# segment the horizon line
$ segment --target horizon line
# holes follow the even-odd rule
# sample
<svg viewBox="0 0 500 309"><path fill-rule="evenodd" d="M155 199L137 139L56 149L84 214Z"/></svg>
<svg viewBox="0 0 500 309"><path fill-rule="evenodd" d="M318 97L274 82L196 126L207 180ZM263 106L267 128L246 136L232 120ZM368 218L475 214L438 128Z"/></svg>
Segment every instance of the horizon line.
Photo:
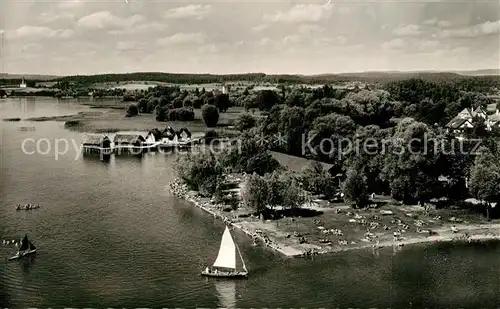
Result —
<svg viewBox="0 0 500 309"><path fill-rule="evenodd" d="M245 72L223 73L198 72L194 73L190 72L178 72L156 71L140 71L118 72L107 72L78 74L66 74L62 75L46 73L0 73L0 76L17 75L21 75L31 76L29 75L42 76L67 77L72 76L84 76L107 75L135 74L142 73L178 74L187 75L211 75L215 76L236 75L247 75L256 74L275 75L308 76L334 75L353 74L380 73L450 73L465 72L488 71L500 71L500 68L480 68L478 69L470 69L462 70L458 69L448 70L428 69L402 70L377 70L355 71L330 72L310 74L297 73L273 72L274 73L256 72Z"/></svg>

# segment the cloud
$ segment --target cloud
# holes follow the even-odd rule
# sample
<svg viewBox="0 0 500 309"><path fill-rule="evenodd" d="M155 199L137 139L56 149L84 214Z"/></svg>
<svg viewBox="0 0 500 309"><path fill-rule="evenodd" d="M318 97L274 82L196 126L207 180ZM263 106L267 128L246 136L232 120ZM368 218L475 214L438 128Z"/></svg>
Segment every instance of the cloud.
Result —
<svg viewBox="0 0 500 309"><path fill-rule="evenodd" d="M138 47L138 43L134 41L121 41L116 44L116 48L120 51L132 50L137 48Z"/></svg>
<svg viewBox="0 0 500 309"><path fill-rule="evenodd" d="M161 45L178 45L193 44L193 43L197 44L201 44L205 42L205 36L201 33L177 33L169 37L163 38L157 40L157 43Z"/></svg>
<svg viewBox="0 0 500 309"><path fill-rule="evenodd" d="M256 32L260 32L265 30L269 28L269 25L265 24L262 24L252 27L252 31Z"/></svg>
<svg viewBox="0 0 500 309"><path fill-rule="evenodd" d="M495 21L488 21L484 23L468 27L456 29L444 30L438 34L439 37L446 38L472 38L496 34L500 33L500 20Z"/></svg>
<svg viewBox="0 0 500 309"><path fill-rule="evenodd" d="M292 23L311 22L317 22L321 20L328 19L332 14L332 5L303 4L299 4L294 6L288 11L280 11L274 14L265 16L264 19L269 21L276 22L288 22Z"/></svg>
<svg viewBox="0 0 500 309"><path fill-rule="evenodd" d="M298 35L289 35L282 38L281 42L285 45L289 45L298 44L304 42L304 38L302 36Z"/></svg>
<svg viewBox="0 0 500 309"><path fill-rule="evenodd" d="M435 50L436 48L440 46L440 42L436 40L422 40L418 42L416 48L423 51Z"/></svg>
<svg viewBox="0 0 500 309"><path fill-rule="evenodd" d="M122 29L115 29L108 31L109 34L116 35L123 35L144 34L162 31L168 28L168 25L164 23L152 22L151 23L147 23L133 26L134 27L129 27Z"/></svg>
<svg viewBox="0 0 500 309"><path fill-rule="evenodd" d="M446 28L451 26L451 23L448 21L439 21L437 25L440 28Z"/></svg>
<svg viewBox="0 0 500 309"><path fill-rule="evenodd" d="M23 26L15 30L8 32L8 38L12 39L29 38L40 38L38 39L47 38L69 38L74 34L73 30L69 29L60 29L56 30L48 27L40 26Z"/></svg>
<svg viewBox="0 0 500 309"><path fill-rule="evenodd" d="M80 18L77 22L77 26L83 28L91 30L101 30L111 28L122 28L120 27L128 28L133 26L144 18L140 15L134 15L127 18L120 18L111 14L109 11L100 11Z"/></svg>
<svg viewBox="0 0 500 309"><path fill-rule="evenodd" d="M405 41L400 38L396 38L389 41L382 43L382 48L386 50L397 50L401 49L406 45Z"/></svg>
<svg viewBox="0 0 500 309"><path fill-rule="evenodd" d="M212 54L216 53L221 52L222 48L216 44L208 44L204 45L199 48L199 52L203 54L205 54L212 53Z"/></svg>
<svg viewBox="0 0 500 309"><path fill-rule="evenodd" d="M71 9L78 8L84 5L84 2L80 0L66 0L59 3L58 6L61 9Z"/></svg>
<svg viewBox="0 0 500 309"><path fill-rule="evenodd" d="M46 23L51 23L60 21L65 20L73 20L75 17L75 15L69 12L51 13L50 13L45 12L40 14L39 18L41 22Z"/></svg>
<svg viewBox="0 0 500 309"><path fill-rule="evenodd" d="M263 38L257 43L261 46L266 46L270 45L273 41L269 38Z"/></svg>
<svg viewBox="0 0 500 309"><path fill-rule="evenodd" d="M440 21L436 18L431 18L433 19L429 19L422 22L422 24L426 26L430 26L434 27L436 26L440 28L444 28L452 26L450 25L452 24L448 21L442 20Z"/></svg>
<svg viewBox="0 0 500 309"><path fill-rule="evenodd" d="M305 35L313 35L317 34L322 33L324 32L325 28L321 26L312 24L304 24L306 25L301 25L298 30L299 33Z"/></svg>
<svg viewBox="0 0 500 309"><path fill-rule="evenodd" d="M399 28L394 29L393 34L397 35L398 36L418 36L422 34L422 30L420 26L418 25L411 24L409 25L404 25L397 27Z"/></svg>
<svg viewBox="0 0 500 309"><path fill-rule="evenodd" d="M433 19L428 19L422 22L423 25L431 26L435 26L438 22L438 19L436 18L431 18Z"/></svg>
<svg viewBox="0 0 500 309"><path fill-rule="evenodd" d="M347 39L343 36L338 36L334 37L328 37L314 38L313 43L315 46L320 47L328 47L335 46L337 47L341 45L345 45L347 41Z"/></svg>
<svg viewBox="0 0 500 309"><path fill-rule="evenodd" d="M212 9L211 5L189 5L175 8L169 10L164 13L164 17L170 19L195 19L199 20L204 18L211 13Z"/></svg>
<svg viewBox="0 0 500 309"><path fill-rule="evenodd" d="M42 51L42 45L38 43L31 43L24 45L22 48L22 52L34 52L34 53Z"/></svg>

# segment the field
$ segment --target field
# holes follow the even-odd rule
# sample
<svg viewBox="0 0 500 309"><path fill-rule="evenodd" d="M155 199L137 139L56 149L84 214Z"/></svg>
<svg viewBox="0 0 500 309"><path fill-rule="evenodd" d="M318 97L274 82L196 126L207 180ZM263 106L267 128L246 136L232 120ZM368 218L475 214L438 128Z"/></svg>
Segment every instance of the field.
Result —
<svg viewBox="0 0 500 309"><path fill-rule="evenodd" d="M170 126L177 130L183 127L187 128L190 132L195 133L205 132L207 128L203 122L200 109L195 109L195 120L190 122L157 122L153 114L142 114L135 117L125 117L125 109L130 103L126 103L113 101L104 101L96 103L84 103L95 107L101 107L102 109L91 112L81 112L74 115L47 117L28 118L29 121L71 121L76 123L70 129L82 132L96 133L126 131L148 131L155 128L161 129ZM231 127L235 120L239 116L245 112L243 108L231 108L225 113L221 113L216 131L222 136L233 135L237 132ZM260 113L256 112L255 117L260 116Z"/></svg>

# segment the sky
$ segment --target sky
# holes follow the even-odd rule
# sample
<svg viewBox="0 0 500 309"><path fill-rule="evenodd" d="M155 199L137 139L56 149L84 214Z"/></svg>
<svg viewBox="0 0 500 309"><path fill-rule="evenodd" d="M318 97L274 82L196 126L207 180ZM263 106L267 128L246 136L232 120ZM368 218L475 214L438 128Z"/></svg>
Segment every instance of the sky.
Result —
<svg viewBox="0 0 500 309"><path fill-rule="evenodd" d="M398 71L421 70L467 70L500 68L500 2L496 0L446 1L429 0L413 1L386 1L376 0L354 1L319 1L207 0L202 2L154 0L0 0L0 32L2 36L0 56L0 73L65 75L134 72L210 73L217 74L259 72L271 74L314 74L390 70Z"/></svg>

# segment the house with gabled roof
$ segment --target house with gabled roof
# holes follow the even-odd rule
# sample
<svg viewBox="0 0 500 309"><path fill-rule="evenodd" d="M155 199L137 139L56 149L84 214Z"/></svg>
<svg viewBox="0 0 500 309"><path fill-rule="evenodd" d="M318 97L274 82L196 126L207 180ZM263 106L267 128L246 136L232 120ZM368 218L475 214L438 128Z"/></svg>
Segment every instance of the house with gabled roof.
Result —
<svg viewBox="0 0 500 309"><path fill-rule="evenodd" d="M446 129L450 132L457 133L461 133L468 129L469 129L473 128L472 119L472 118L469 119L465 118L461 118L457 116L450 121L445 125Z"/></svg>

